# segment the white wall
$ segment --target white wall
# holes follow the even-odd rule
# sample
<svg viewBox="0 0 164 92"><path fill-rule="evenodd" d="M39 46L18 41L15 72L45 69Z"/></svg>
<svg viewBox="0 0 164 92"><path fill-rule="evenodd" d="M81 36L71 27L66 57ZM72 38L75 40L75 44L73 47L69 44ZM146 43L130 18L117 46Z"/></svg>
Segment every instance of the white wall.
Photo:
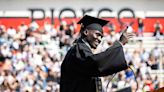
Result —
<svg viewBox="0 0 164 92"><path fill-rule="evenodd" d="M103 8L108 8L112 10L112 13L109 14L109 12L102 15L110 15L111 17L116 16L120 10L127 7L133 10L134 10L136 16L140 17L151 16L149 17L153 16L164 17L164 0L0 0L0 17L11 16L15 16L19 17L24 16L31 16L31 12L28 10L31 8L37 8L45 10L46 16L51 16L51 14L50 9L53 8L54 10L54 16L58 16L60 11L63 9L68 7L74 10L75 11L77 16L81 16L82 14L82 9L87 9L92 8L93 10L91 15L96 15L98 11L99 10ZM43 14L41 13L36 13L35 15L37 16L41 16L42 18ZM64 15L69 15L69 13L67 13ZM71 12L70 16L72 14Z"/></svg>
<svg viewBox="0 0 164 92"><path fill-rule="evenodd" d="M65 7L70 7L74 9L88 8L93 7L91 8L98 9L104 7L108 7L114 10L115 11L120 11L118 10L125 7L129 7L133 9L138 11L142 10L147 11L164 11L164 0L0 0L0 10L27 10L29 8L41 8L45 9L54 8L57 10L59 10Z"/></svg>

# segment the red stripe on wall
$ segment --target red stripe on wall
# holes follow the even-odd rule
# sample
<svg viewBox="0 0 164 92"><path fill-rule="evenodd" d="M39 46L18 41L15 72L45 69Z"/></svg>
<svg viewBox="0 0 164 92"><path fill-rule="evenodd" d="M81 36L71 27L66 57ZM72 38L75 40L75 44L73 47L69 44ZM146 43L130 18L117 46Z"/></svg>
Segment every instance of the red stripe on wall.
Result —
<svg viewBox="0 0 164 92"><path fill-rule="evenodd" d="M11 26L15 28L16 28L22 23L27 24L25 25L29 25L31 21L31 18L24 18L26 17L20 18L4 18L4 17L2 18L1 16L0 20L0 24L2 24L6 26L6 28L9 28ZM161 31L163 34L164 32L164 18L160 18L156 17L157 18L147 18L143 19L144 23L144 32L154 32L154 25L157 20L160 21L160 22L163 27L163 29ZM116 32L118 32L121 30L121 26L120 23L119 23L117 18L106 18L104 19L108 20L113 23L116 27ZM128 18L124 19L120 19L125 23L127 23L131 21L135 21L134 22L133 26L132 26L135 32L137 32L138 28L137 19L131 18ZM45 21L51 23L51 19L50 18L46 18L41 20L36 20L36 22L41 26L39 27L43 27ZM74 21L76 22L80 19L78 18L69 18L65 19L61 19L64 20L69 24L73 22ZM54 18L54 27L58 27L56 26L60 25L60 22L58 18ZM108 32L107 28L105 28L105 32ZM79 28L79 25L77 30L79 30L80 26Z"/></svg>

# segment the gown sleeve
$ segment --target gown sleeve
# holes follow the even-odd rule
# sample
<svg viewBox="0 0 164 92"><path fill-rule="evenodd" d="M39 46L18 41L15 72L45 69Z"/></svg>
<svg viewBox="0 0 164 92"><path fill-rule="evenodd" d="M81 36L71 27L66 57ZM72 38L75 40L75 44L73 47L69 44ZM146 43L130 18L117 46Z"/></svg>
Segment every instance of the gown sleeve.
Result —
<svg viewBox="0 0 164 92"><path fill-rule="evenodd" d="M102 76L111 75L111 74L119 72L123 70L127 69L128 66L127 65L124 55L123 48L119 42L115 42L113 46L112 47L107 49L106 51L99 54L96 54L89 57L92 61L96 62L100 76Z"/></svg>
<svg viewBox="0 0 164 92"><path fill-rule="evenodd" d="M80 61L82 66L86 66L84 67L86 68L81 71L89 69L88 70L88 73L92 75L93 76L105 76L113 74L123 70L127 69L127 65L124 55L123 48L119 42L117 41L116 41L113 46L112 46L105 51L97 54L91 54L91 52L85 48L82 47L82 45L79 46L80 50L79 48L76 54L76 57L81 60Z"/></svg>

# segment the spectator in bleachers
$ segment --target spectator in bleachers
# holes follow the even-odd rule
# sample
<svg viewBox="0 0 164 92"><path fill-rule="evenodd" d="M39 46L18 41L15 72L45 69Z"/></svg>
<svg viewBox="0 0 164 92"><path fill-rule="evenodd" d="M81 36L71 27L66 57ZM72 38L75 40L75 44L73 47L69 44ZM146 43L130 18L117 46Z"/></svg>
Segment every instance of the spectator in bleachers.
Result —
<svg viewBox="0 0 164 92"><path fill-rule="evenodd" d="M11 26L7 29L7 32L8 36L13 38L16 34L17 33L16 29Z"/></svg>
<svg viewBox="0 0 164 92"><path fill-rule="evenodd" d="M157 40L160 40L162 36L162 32L160 31L164 28L163 27L160 22L161 21L157 20L154 25L154 32L153 36L155 36Z"/></svg>
<svg viewBox="0 0 164 92"><path fill-rule="evenodd" d="M57 31L52 24L48 23L49 22L44 22L44 29L42 29L46 31L45 32L53 38L55 38L57 35Z"/></svg>
<svg viewBox="0 0 164 92"><path fill-rule="evenodd" d="M0 21L0 31L1 33L5 31L6 29L5 25L3 25Z"/></svg>
<svg viewBox="0 0 164 92"><path fill-rule="evenodd" d="M115 27L114 23L111 22L107 24L107 26L110 32L112 32L116 30L116 25Z"/></svg>
<svg viewBox="0 0 164 92"><path fill-rule="evenodd" d="M132 70L129 68L127 70L126 68L125 75L125 76L127 80L132 79L133 79L134 81L135 77ZM132 67L133 66L132 61L131 63L130 61L128 65Z"/></svg>
<svg viewBox="0 0 164 92"><path fill-rule="evenodd" d="M23 23L19 26L18 27L18 31L22 33L25 33L28 28L28 26Z"/></svg>
<svg viewBox="0 0 164 92"><path fill-rule="evenodd" d="M143 36L144 24L143 19L142 18L138 18L138 36Z"/></svg>
<svg viewBox="0 0 164 92"><path fill-rule="evenodd" d="M31 30L32 31L38 31L39 27L38 23L36 21L32 21L29 25L29 27Z"/></svg>

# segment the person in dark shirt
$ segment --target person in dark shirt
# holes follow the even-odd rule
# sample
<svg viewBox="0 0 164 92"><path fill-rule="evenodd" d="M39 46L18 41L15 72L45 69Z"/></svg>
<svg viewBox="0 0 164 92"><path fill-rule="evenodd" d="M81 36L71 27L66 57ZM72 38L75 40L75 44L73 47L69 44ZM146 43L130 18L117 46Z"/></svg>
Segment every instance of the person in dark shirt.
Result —
<svg viewBox="0 0 164 92"><path fill-rule="evenodd" d="M142 18L138 18L138 36L143 36L144 24L143 19Z"/></svg>
<svg viewBox="0 0 164 92"><path fill-rule="evenodd" d="M154 25L154 28L155 30L153 34L154 38L155 36L157 40L161 40L160 39L163 33L161 31L163 28L159 20L158 19Z"/></svg>
<svg viewBox="0 0 164 92"><path fill-rule="evenodd" d="M125 59L122 45L126 44L127 43L129 38L133 37L135 35L132 33L128 33L124 32L121 36L119 41L114 42L113 46L110 47L105 51L94 55L92 50L96 49L100 42L101 42L101 38L103 37L103 26L107 24L109 22L108 21L97 18L91 16L85 15L77 24L81 24L81 28L80 32L81 36L80 37L70 49L67 53L62 63L61 68L60 88L60 92L102 92L102 88L101 81L99 77L110 75L126 69L128 68L128 66Z"/></svg>

